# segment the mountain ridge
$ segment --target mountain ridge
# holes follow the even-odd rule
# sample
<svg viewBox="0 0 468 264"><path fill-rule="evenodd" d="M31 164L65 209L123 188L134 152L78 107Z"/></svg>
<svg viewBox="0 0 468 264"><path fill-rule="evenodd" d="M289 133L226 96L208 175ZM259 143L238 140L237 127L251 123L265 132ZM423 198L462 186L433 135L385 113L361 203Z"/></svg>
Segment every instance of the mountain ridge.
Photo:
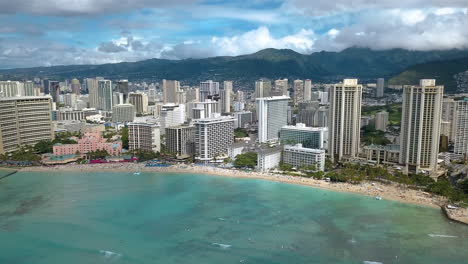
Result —
<svg viewBox="0 0 468 264"><path fill-rule="evenodd" d="M186 84L197 84L200 80L212 79L217 81L228 80L234 80L240 87L244 84L252 87L252 81L261 78L276 78L303 79L308 78L317 81L335 81L347 77L354 77L369 80L381 77L388 78L395 76L404 71L411 66L428 62L464 58L468 58L468 50L457 50L413 51L401 49L381 50L372 50L368 48L351 47L338 52L320 51L308 55L299 53L289 49L266 49L250 54L235 56L222 56L199 59L172 60L155 58L134 62L111 63L96 65L65 65L45 67L21 68L0 70L0 79L27 79L35 77L46 77L59 80L74 78L82 78L100 76L111 79L148 80L176 79Z"/></svg>

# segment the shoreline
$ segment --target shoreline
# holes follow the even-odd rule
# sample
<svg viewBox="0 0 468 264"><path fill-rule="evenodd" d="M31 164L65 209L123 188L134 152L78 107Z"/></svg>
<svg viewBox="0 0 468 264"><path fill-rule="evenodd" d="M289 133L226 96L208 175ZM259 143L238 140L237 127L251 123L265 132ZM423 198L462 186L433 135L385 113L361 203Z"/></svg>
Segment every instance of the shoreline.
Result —
<svg viewBox="0 0 468 264"><path fill-rule="evenodd" d="M250 172L211 167L184 165L173 165L169 167L144 167L146 164L130 163L107 163L105 164L86 164L60 165L52 167L27 167L18 169L19 172L49 172L53 171L90 172L134 172L138 171L145 172L178 173L206 174L210 175L234 178L239 178L258 179L283 183L301 185L325 190L349 193L374 197L380 196L383 199L405 203L436 208L442 208L447 201L445 198L426 193L422 191L401 187L395 184L385 184L377 182L364 182L360 184L340 183L333 183L311 178L296 177L292 176L272 173Z"/></svg>

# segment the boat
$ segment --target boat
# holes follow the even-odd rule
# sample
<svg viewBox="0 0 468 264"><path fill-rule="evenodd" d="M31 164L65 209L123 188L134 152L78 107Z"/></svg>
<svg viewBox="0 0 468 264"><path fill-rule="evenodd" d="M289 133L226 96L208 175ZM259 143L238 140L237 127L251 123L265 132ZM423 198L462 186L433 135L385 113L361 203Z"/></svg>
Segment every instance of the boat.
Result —
<svg viewBox="0 0 468 264"><path fill-rule="evenodd" d="M141 172L134 172L134 175L140 175Z"/></svg>
<svg viewBox="0 0 468 264"><path fill-rule="evenodd" d="M378 200L382 200L382 197L378 196L376 196L375 199Z"/></svg>

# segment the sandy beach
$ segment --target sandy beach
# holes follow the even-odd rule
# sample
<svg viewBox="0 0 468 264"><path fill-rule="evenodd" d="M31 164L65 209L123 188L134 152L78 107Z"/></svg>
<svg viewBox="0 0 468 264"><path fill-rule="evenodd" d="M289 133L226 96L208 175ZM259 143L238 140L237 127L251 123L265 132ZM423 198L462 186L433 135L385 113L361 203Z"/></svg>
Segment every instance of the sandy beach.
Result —
<svg viewBox="0 0 468 264"><path fill-rule="evenodd" d="M193 173L214 175L228 177L259 179L273 181L291 184L296 184L334 191L353 193L374 197L380 196L384 199L438 208L447 202L445 198L433 195L422 191L401 187L395 184L384 184L376 182L364 182L360 184L340 183L331 183L324 180L317 180L309 178L296 177L285 175L269 173L249 172L219 168L201 166L179 165L175 165L168 167L144 167L144 164L126 163L108 163L104 164L63 165L51 167L28 167L20 169L20 171L36 171L40 172L61 171L71 171L96 172L100 171L109 172L137 172L135 171L148 172L183 173Z"/></svg>

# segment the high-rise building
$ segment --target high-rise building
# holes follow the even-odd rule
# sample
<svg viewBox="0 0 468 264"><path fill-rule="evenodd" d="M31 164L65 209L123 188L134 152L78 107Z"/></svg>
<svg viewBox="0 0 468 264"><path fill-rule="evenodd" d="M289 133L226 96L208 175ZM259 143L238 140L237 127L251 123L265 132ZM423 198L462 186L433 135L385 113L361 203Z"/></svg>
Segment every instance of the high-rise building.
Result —
<svg viewBox="0 0 468 264"><path fill-rule="evenodd" d="M256 168L258 171L265 172L275 168L279 166L281 162L282 152L282 148L283 147L279 146L277 147L260 149L257 153L257 166Z"/></svg>
<svg viewBox="0 0 468 264"><path fill-rule="evenodd" d="M116 123L122 123L133 122L135 118L135 106L131 104L121 104L113 107L112 112L112 121Z"/></svg>
<svg viewBox="0 0 468 264"><path fill-rule="evenodd" d="M0 98L0 154L17 150L20 145L34 145L42 140L52 140L54 136L54 132L52 124L52 99L48 96L43 96L39 97L18 97Z"/></svg>
<svg viewBox="0 0 468 264"><path fill-rule="evenodd" d="M227 116L220 116L218 117L214 117L202 119L196 119L193 123L195 127L195 145L196 159L198 160L207 162L215 159L219 161L219 158L227 157L228 153L228 148L234 143L234 118Z"/></svg>
<svg viewBox="0 0 468 264"><path fill-rule="evenodd" d="M98 105L97 109L103 110L106 111L111 111L113 106L113 99L112 82L109 80L98 80L97 83L97 87Z"/></svg>
<svg viewBox="0 0 468 264"><path fill-rule="evenodd" d="M246 126L252 122L252 112L248 111L244 111L240 112L234 112L233 115L235 119L234 128L246 128Z"/></svg>
<svg viewBox="0 0 468 264"><path fill-rule="evenodd" d="M189 102L199 102L200 100L200 89L198 87L194 87L186 90L186 101Z"/></svg>
<svg viewBox="0 0 468 264"><path fill-rule="evenodd" d="M326 149L328 142L328 128L324 127L319 128L313 127L306 127L305 124L298 123L294 126L285 126L281 128L280 135L280 140L282 144L292 145L301 144L306 148L321 149Z"/></svg>
<svg viewBox="0 0 468 264"><path fill-rule="evenodd" d="M375 114L375 129L378 130L385 132L387 131L388 122L389 118L389 113L385 111L382 111Z"/></svg>
<svg viewBox="0 0 468 264"><path fill-rule="evenodd" d="M302 80L295 80L293 84L294 94L294 104L296 105L300 102L304 101L304 81Z"/></svg>
<svg viewBox="0 0 468 264"><path fill-rule="evenodd" d="M117 82L117 87L116 87L118 92L122 94L123 94L123 103L128 103L129 87L129 85L128 80L121 80Z"/></svg>
<svg viewBox="0 0 468 264"><path fill-rule="evenodd" d="M275 81L275 91L276 91L282 95L284 96L288 96L288 79L280 79Z"/></svg>
<svg viewBox="0 0 468 264"><path fill-rule="evenodd" d="M383 97L384 95L384 85L385 81L384 78L379 78L377 79L376 90L376 97Z"/></svg>
<svg viewBox="0 0 468 264"><path fill-rule="evenodd" d="M448 140L453 142L456 135L457 119L457 109L458 101L456 101L452 98L443 98L442 109L442 123L445 127L444 132L443 134L448 137ZM441 132L442 134L442 129Z"/></svg>
<svg viewBox="0 0 468 264"><path fill-rule="evenodd" d="M165 135L165 129L169 127L176 126L180 125L184 123L186 119L186 115L185 106L184 104L177 105L173 104L166 104L162 106L162 107L160 115L161 133L161 134Z"/></svg>
<svg viewBox="0 0 468 264"><path fill-rule="evenodd" d="M467 155L468 153L468 97L463 100L457 101L456 109L457 108L455 120L456 125L455 129L454 144L454 153L458 154Z"/></svg>
<svg viewBox="0 0 468 264"><path fill-rule="evenodd" d="M304 96L303 101L310 101L313 99L311 98L312 92L312 81L310 79L306 79L304 82Z"/></svg>
<svg viewBox="0 0 468 264"><path fill-rule="evenodd" d="M24 82L24 92L23 96L35 96L34 87L34 83L31 81L28 81Z"/></svg>
<svg viewBox="0 0 468 264"><path fill-rule="evenodd" d="M192 115L194 119L207 118L211 117L213 114L222 112L219 109L219 103L210 99L208 99L203 102L201 102L195 103L195 107L192 109L193 113Z"/></svg>
<svg viewBox="0 0 468 264"><path fill-rule="evenodd" d="M174 126L166 128L166 147L169 152L177 155L178 156L192 156L195 152L195 126Z"/></svg>
<svg viewBox="0 0 468 264"><path fill-rule="evenodd" d="M86 86L88 90L89 96L89 105L92 109L93 108L99 109L99 105L98 86L98 80L103 80L103 78L102 77L99 77L95 78L89 78L85 79Z"/></svg>
<svg viewBox="0 0 468 264"><path fill-rule="evenodd" d="M200 101L203 102L208 99L214 100L218 101L220 93L219 82L213 82L212 80L208 80L200 83Z"/></svg>
<svg viewBox="0 0 468 264"><path fill-rule="evenodd" d="M129 103L135 106L136 113L139 114L144 114L148 112L148 97L146 94L138 92L139 93L131 93L128 95L128 99Z"/></svg>
<svg viewBox="0 0 468 264"><path fill-rule="evenodd" d="M63 96L63 101L64 105L72 108L75 109L77 108L77 95L74 93L69 93L64 95Z"/></svg>
<svg viewBox="0 0 468 264"><path fill-rule="evenodd" d="M317 149L307 148L303 147L301 143L294 145L286 145L284 146L282 159L283 163L291 165L297 168L302 166L306 166L315 165L316 171L324 171L325 167L325 150L321 149Z"/></svg>
<svg viewBox="0 0 468 264"><path fill-rule="evenodd" d="M255 98L270 97L271 95L272 88L271 85L271 81L262 79L255 82Z"/></svg>
<svg viewBox="0 0 468 264"><path fill-rule="evenodd" d="M71 87L72 93L77 94L75 95L80 95L81 91L80 83L79 80L75 78L71 80Z"/></svg>
<svg viewBox="0 0 468 264"><path fill-rule="evenodd" d="M49 90L51 97L52 95L53 101L53 102L57 103L59 102L60 92L60 82L56 81L49 81Z"/></svg>
<svg viewBox="0 0 468 264"><path fill-rule="evenodd" d="M419 86L408 86L404 88L403 95L403 103L401 129L401 146L400 163L406 165L406 172L415 172L426 171L435 172L437 169L437 160L439 145L442 105L443 94L444 86L436 86L435 79L422 79Z"/></svg>
<svg viewBox="0 0 468 264"><path fill-rule="evenodd" d="M171 80L166 80L164 79L162 84L163 94L163 100L164 104L172 103L174 104L178 104L178 93L180 90L180 83L179 81Z"/></svg>
<svg viewBox="0 0 468 264"><path fill-rule="evenodd" d="M362 101L362 85L358 84L358 79L344 79L342 83L336 84L329 90L331 94L329 116L329 154L332 161L340 160L344 158L356 158L359 152L360 138L361 105Z"/></svg>
<svg viewBox="0 0 468 264"><path fill-rule="evenodd" d="M0 81L0 97L13 97L20 96L23 89L23 85L21 82L15 81Z"/></svg>
<svg viewBox="0 0 468 264"><path fill-rule="evenodd" d="M129 150L138 150L159 152L161 151L160 138L160 130L159 126L155 124L141 123L132 123L128 123Z"/></svg>
<svg viewBox="0 0 468 264"><path fill-rule="evenodd" d="M224 113L230 113L231 111L231 96L233 88L233 86L232 81L224 81L223 89L220 95L221 99L220 101L221 107L221 112Z"/></svg>
<svg viewBox="0 0 468 264"><path fill-rule="evenodd" d="M288 124L288 105L289 97L285 96L275 96L273 97L265 97L256 99L256 108L258 112L258 141L261 143L277 140L279 139L279 133L282 127Z"/></svg>

